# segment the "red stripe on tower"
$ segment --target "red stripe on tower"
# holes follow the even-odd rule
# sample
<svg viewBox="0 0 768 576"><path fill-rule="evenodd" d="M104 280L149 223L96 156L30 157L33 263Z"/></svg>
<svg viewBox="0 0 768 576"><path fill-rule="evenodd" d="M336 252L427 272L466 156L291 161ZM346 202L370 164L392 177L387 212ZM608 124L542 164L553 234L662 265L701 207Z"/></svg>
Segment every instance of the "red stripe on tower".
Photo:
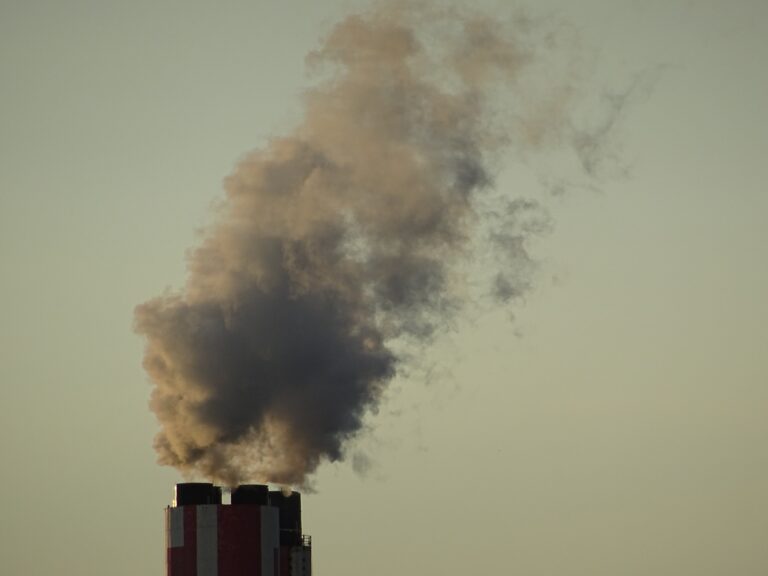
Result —
<svg viewBox="0 0 768 576"><path fill-rule="evenodd" d="M240 576L246 574L261 575L261 550L259 544L261 536L260 506L237 506L231 505L222 508L219 521L219 576Z"/></svg>

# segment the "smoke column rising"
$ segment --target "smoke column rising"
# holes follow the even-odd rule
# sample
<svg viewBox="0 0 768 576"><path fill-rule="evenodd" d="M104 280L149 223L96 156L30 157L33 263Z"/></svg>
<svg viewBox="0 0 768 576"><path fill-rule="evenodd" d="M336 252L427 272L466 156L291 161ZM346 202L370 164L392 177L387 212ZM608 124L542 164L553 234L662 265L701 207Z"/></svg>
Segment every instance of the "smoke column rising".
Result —
<svg viewBox="0 0 768 576"><path fill-rule="evenodd" d="M154 441L160 462L191 476L201 476L229 485L250 480L301 485L323 460L341 460L345 442L361 430L363 415L376 408L383 389L402 361L393 342L424 342L459 310L466 297L460 274L462 263L472 256L473 239L489 211L478 209L493 189L489 162L503 149L519 149L555 130L560 120L550 100L551 115L517 119L502 132L487 95L507 88L506 100L512 101L533 55L525 41L525 25L511 31L486 17L434 9L424 4L388 3L340 22L307 61L325 75L317 87L306 94L304 119L292 133L245 157L225 181L226 197L215 220L189 258L187 284L181 293L163 295L136 307L134 328L147 339L144 365L154 385L150 402L162 428ZM507 254L490 290L504 300L513 297L525 288L525 229L492 235ZM508 195L490 213L513 215L528 204Z"/></svg>

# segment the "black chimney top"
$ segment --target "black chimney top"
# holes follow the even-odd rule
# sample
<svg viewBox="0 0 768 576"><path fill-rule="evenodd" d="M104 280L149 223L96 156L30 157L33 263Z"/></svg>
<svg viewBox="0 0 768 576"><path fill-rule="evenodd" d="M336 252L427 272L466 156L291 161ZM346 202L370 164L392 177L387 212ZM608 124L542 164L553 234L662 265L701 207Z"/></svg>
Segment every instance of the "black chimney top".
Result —
<svg viewBox="0 0 768 576"><path fill-rule="evenodd" d="M234 489L231 494L231 505L252 505L267 506L269 503L269 493L268 486L256 484L241 485Z"/></svg>
<svg viewBox="0 0 768 576"><path fill-rule="evenodd" d="M222 501L221 488L210 483L181 483L176 485L175 490L175 505L178 506L192 505L221 504Z"/></svg>

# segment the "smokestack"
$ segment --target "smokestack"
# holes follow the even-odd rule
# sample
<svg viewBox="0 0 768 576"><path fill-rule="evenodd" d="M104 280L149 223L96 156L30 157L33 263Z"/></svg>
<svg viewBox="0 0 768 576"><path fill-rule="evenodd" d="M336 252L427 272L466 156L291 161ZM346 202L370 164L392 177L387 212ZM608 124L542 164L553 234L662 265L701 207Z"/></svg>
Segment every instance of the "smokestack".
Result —
<svg viewBox="0 0 768 576"><path fill-rule="evenodd" d="M269 501L271 505L277 508L279 512L280 528L280 538L281 546L286 546L288 547L300 545L302 539L301 514L301 494L297 492L270 491L269 496Z"/></svg>
<svg viewBox="0 0 768 576"><path fill-rule="evenodd" d="M232 491L231 505L221 503L221 488L212 484L198 483L176 484L174 504L165 510L166 532L166 576L311 576L311 542L309 537L301 533L300 494L295 492L290 495L269 491L266 485L240 485Z"/></svg>
<svg viewBox="0 0 768 576"><path fill-rule="evenodd" d="M175 490L174 506L198 505L221 504L222 500L221 492L221 488L210 483L184 483L176 485Z"/></svg>
<svg viewBox="0 0 768 576"><path fill-rule="evenodd" d="M241 485L231 492L231 503L235 505L254 505L265 506L270 505L269 498L269 491L267 486L263 485Z"/></svg>

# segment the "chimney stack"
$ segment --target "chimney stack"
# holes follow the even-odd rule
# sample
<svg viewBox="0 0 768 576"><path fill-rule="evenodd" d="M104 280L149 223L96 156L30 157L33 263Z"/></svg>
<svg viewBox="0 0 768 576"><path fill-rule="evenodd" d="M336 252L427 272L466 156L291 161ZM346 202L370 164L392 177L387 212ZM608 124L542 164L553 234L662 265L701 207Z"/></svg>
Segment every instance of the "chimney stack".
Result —
<svg viewBox="0 0 768 576"><path fill-rule="evenodd" d="M240 485L231 492L231 504L222 504L222 488L209 483L182 483L176 485L174 503L165 510L166 532L166 576L311 576L311 540L301 532L301 501L299 492L288 493L270 491L266 485Z"/></svg>

